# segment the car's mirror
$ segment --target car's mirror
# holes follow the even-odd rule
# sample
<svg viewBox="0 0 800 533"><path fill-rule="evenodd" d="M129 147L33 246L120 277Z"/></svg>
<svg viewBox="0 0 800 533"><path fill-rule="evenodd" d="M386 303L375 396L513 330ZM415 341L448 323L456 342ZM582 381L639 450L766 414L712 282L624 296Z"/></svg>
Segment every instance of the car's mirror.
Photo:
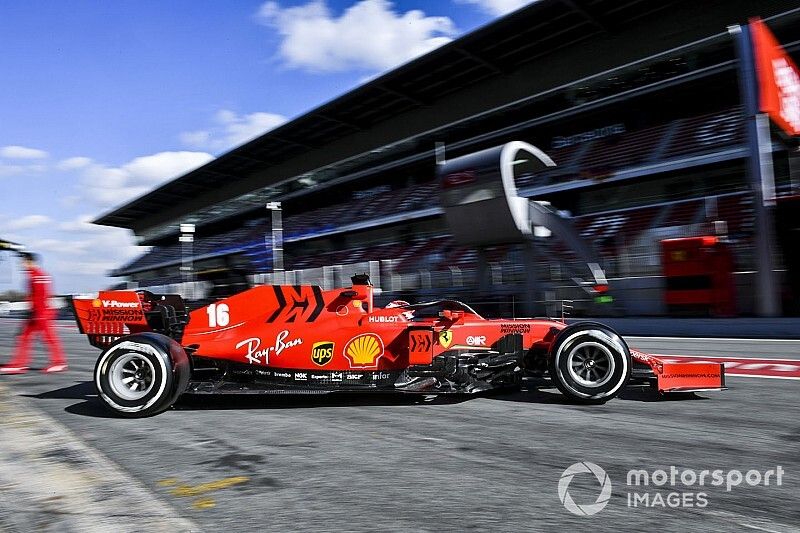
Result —
<svg viewBox="0 0 800 533"><path fill-rule="evenodd" d="M454 310L444 310L439 313L440 317L446 320L454 322L460 320L464 316L464 312L460 310L452 311Z"/></svg>

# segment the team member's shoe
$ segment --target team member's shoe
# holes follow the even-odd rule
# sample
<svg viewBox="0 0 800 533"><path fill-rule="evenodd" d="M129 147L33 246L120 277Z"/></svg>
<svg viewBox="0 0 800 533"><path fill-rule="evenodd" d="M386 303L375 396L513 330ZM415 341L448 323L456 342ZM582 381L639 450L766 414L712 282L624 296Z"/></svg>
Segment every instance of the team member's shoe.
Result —
<svg viewBox="0 0 800 533"><path fill-rule="evenodd" d="M22 366L5 365L0 367L0 374L22 374L28 372L28 367Z"/></svg>
<svg viewBox="0 0 800 533"><path fill-rule="evenodd" d="M66 371L69 367L65 364L53 364L42 370L46 373L50 373L61 372Z"/></svg>

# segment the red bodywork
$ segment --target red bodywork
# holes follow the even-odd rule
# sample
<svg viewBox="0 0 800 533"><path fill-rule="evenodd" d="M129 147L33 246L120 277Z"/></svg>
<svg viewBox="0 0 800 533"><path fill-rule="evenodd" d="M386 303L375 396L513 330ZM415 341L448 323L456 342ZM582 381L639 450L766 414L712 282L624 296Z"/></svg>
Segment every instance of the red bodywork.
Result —
<svg viewBox="0 0 800 533"><path fill-rule="evenodd" d="M417 316L419 312L415 306L376 308L373 304L373 286L356 284L350 289L322 290L316 286L258 286L191 312L180 342L197 359L224 360L266 369L356 372L385 372L402 370L412 365L426 365L443 352L460 348L472 351L489 350L508 334L521 334L524 350L540 349L546 354L558 332L567 325L550 319L485 319L464 304L443 300L443 310L428 318ZM145 317L137 293L129 291L101 292L97 298L73 300L81 331L88 334L104 334L117 337L146 328ZM721 365L711 369L690 363L664 363L651 356L631 350L632 359L652 368L661 391L724 388L724 375Z"/></svg>

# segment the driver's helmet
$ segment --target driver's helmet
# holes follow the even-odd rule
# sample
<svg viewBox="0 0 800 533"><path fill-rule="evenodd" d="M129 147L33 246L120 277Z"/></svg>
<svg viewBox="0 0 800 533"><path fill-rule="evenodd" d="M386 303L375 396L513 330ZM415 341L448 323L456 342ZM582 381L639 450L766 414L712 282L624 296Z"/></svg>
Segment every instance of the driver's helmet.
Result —
<svg viewBox="0 0 800 533"><path fill-rule="evenodd" d="M388 303L385 307L387 309L391 308L395 308L406 307L410 305L410 303L406 301L402 300L395 300ZM409 310L402 313L401 314L407 321L411 321L414 317L414 310Z"/></svg>

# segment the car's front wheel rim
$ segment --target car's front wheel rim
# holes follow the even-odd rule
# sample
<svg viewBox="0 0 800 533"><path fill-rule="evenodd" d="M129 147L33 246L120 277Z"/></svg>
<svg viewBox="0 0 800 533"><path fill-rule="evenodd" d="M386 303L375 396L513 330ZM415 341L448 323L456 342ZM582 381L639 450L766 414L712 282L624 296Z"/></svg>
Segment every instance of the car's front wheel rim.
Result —
<svg viewBox="0 0 800 533"><path fill-rule="evenodd" d="M601 343L589 341L578 344L571 349L567 358L567 370L570 376L576 383L588 388L597 388L602 386L612 379L616 365L612 354L608 348Z"/></svg>

